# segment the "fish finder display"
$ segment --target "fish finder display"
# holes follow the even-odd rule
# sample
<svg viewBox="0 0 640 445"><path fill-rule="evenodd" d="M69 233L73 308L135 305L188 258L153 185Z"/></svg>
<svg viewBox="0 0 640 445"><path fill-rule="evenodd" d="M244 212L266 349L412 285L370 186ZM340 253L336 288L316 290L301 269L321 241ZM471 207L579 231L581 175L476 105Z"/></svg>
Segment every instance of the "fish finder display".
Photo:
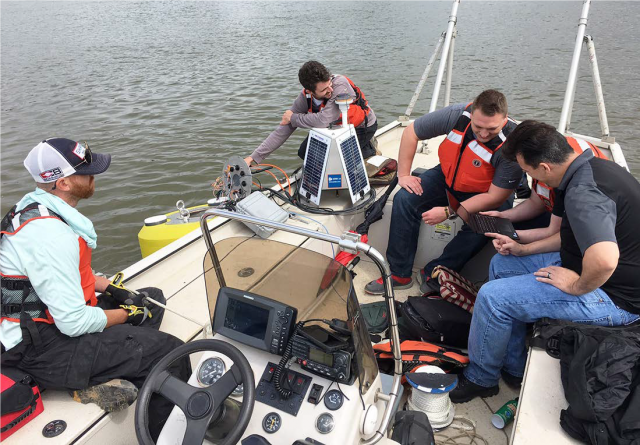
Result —
<svg viewBox="0 0 640 445"><path fill-rule="evenodd" d="M269 310L234 299L230 299L227 308L224 324L224 326L237 332L259 339L264 339L266 334L269 315Z"/></svg>

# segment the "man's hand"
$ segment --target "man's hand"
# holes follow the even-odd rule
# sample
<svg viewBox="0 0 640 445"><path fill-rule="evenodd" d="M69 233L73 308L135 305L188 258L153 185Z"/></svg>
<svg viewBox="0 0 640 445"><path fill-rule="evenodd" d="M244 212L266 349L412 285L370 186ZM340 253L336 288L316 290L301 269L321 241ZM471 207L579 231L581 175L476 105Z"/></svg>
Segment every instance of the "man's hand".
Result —
<svg viewBox="0 0 640 445"><path fill-rule="evenodd" d="M577 273L569 269L557 266L548 266L538 270L534 273L537 281L550 284L562 291L574 295L579 295L581 294L574 291L574 285L580 277Z"/></svg>
<svg viewBox="0 0 640 445"><path fill-rule="evenodd" d="M425 223L430 225L434 225L442 222L447 219L447 216L444 207L435 207L422 214L422 218Z"/></svg>
<svg viewBox="0 0 640 445"><path fill-rule="evenodd" d="M414 194L418 195L422 195L423 191L420 178L412 175L408 175L406 176L402 176L398 177L398 184L407 191Z"/></svg>
<svg viewBox="0 0 640 445"><path fill-rule="evenodd" d="M144 322L147 318L151 318L152 314L145 299L147 295L144 292L139 294L129 294L132 296L119 306L126 311L128 316L127 322L135 326L138 326Z"/></svg>
<svg viewBox="0 0 640 445"><path fill-rule="evenodd" d="M250 167L253 164L251 163L255 164L255 163L254 159L250 156L248 156L244 158L245 163Z"/></svg>
<svg viewBox="0 0 640 445"><path fill-rule="evenodd" d="M109 284L106 288L105 292L111 296L115 300L120 304L123 304L133 296L136 296L128 290L123 288L114 286L113 284Z"/></svg>
<svg viewBox="0 0 640 445"><path fill-rule="evenodd" d="M504 218L504 217L500 211L490 210L492 211L483 211L478 213L481 215L482 215L494 217Z"/></svg>
<svg viewBox="0 0 640 445"><path fill-rule="evenodd" d="M151 318L152 314L150 310L146 306L126 305L119 306L126 311L127 315L127 319L126 323L128 323L134 326L138 326L142 324L147 318Z"/></svg>
<svg viewBox="0 0 640 445"><path fill-rule="evenodd" d="M527 254L525 246L504 235L499 234L495 233L485 233L485 237L486 236L494 238L493 244L498 253L502 255L507 255L522 256Z"/></svg>
<svg viewBox="0 0 640 445"><path fill-rule="evenodd" d="M291 110L286 110L283 115L282 118L280 125L282 125L282 126L290 124L292 113L293 115L293 111Z"/></svg>

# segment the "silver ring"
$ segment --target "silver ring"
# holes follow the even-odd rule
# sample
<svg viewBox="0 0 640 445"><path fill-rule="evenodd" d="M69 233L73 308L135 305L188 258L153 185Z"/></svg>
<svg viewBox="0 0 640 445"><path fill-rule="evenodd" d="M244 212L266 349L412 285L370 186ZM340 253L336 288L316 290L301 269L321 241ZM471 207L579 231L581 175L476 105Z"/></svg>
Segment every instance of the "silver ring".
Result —
<svg viewBox="0 0 640 445"><path fill-rule="evenodd" d="M549 271L547 274L547 279L551 279L551 275Z"/></svg>

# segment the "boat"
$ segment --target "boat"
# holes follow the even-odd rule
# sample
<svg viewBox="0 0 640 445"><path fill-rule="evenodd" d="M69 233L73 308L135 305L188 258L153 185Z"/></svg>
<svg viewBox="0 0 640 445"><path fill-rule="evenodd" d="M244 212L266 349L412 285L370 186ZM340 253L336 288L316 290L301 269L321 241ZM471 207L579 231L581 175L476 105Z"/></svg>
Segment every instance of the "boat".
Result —
<svg viewBox="0 0 640 445"><path fill-rule="evenodd" d="M153 390L165 391L180 406L218 384L205 381L213 372L230 396L215 405L225 412L212 427L197 419L213 415L210 409L194 408L188 419L175 408L158 442L164 444L205 442L225 445L257 435L273 444L399 444L390 438L395 413L403 408L407 393L402 388L394 301L418 293L417 288L394 292L387 278L385 299L390 317L395 373L384 375L373 358L371 342L364 334L360 304L381 300L359 292L369 280L391 273L381 253L386 250L392 202L391 198L385 205L383 218L370 227L367 244L350 232L365 219L363 211L334 215L311 214L278 200L287 213L296 215L283 223L226 210L217 204L199 208L199 215L180 216L185 224L197 224L195 229L160 248L124 270L126 287L134 289L150 286L161 287L169 303L161 328L187 342L173 356L190 353L194 372L187 384L170 381L169 388L162 387L162 361L141 391L137 403L120 412L107 414L95 405L76 404L66 392L47 390L42 393L45 411L9 438L7 444L44 442L42 431L54 421L64 421L64 429L45 443L110 444L149 443L145 430L145 403ZM270 373L280 365L281 356L230 332L221 327L219 307L228 307L234 289L271 305L269 311L296 309L299 321L313 318L346 320L357 345L352 354L359 370L339 384L298 362L289 367L294 385L302 378L300 394L293 406L278 406L278 397L267 384ZM559 412L567 406L560 380L559 363L538 350L530 350L515 423L502 431L490 425L491 413L519 394L501 384L499 396L458 405L452 426L438 433L439 437L465 436L465 443L518 444L542 443L575 444L559 427ZM627 167L622 150L609 133L592 38L584 35L591 0L584 0L565 97L558 128L564 134L580 137L596 145L612 160ZM440 61L429 111L435 111L445 77L444 106L449 105L452 66L459 0L454 0L448 22L404 115L376 131L379 151L386 157L396 159L403 129L410 124L413 107L439 55ZM580 53L584 40L591 54L602 136L577 135L568 131ZM420 235L421 250L415 259L418 266L439 255L461 226L455 219L437 227L423 225ZM489 245L468 264L462 274L475 282L483 282L493 250ZM438 163L437 152L442 137L422 142L412 168L430 168ZM314 384L338 391L339 406L308 402ZM355 268L356 277L334 259L336 249L359 254L361 260ZM267 227L276 230L266 240L259 237L245 223ZM350 202L335 198L335 208L349 208ZM221 377L234 372L234 363L239 374L234 381ZM273 394L276 406L262 398ZM182 316L189 307L189 319ZM244 390L235 387L241 382Z"/></svg>

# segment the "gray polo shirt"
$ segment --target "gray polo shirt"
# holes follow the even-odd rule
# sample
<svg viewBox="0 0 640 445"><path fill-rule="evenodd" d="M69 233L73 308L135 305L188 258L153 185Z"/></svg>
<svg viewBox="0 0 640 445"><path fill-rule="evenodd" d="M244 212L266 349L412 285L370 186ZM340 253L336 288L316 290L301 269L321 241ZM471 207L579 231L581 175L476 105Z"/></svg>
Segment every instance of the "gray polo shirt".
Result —
<svg viewBox="0 0 640 445"><path fill-rule="evenodd" d="M611 161L595 158L591 150L587 150L573 161L565 173L560 185L556 190L556 204L553 213L562 215L560 253L563 267L569 268L579 274L582 272L582 262L585 251L591 246L600 242L610 241L618 244L620 255L617 268L607 282L601 287L618 307L640 315L640 183L625 169Z"/></svg>

